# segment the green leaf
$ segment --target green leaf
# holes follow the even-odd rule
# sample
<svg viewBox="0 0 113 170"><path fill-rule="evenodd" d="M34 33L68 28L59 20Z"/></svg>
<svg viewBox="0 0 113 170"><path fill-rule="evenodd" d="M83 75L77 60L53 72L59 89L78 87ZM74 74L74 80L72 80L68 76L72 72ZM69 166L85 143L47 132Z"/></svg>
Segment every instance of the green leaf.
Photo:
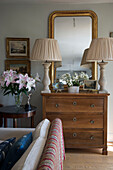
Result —
<svg viewBox="0 0 113 170"><path fill-rule="evenodd" d="M11 93L9 90L8 92L2 94L4 95L4 96Z"/></svg>

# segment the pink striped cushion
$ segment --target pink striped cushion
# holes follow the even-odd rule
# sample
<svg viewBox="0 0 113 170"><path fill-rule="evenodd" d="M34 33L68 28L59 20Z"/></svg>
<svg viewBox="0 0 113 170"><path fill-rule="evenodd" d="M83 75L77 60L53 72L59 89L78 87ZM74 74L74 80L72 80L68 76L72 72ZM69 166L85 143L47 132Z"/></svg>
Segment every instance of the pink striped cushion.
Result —
<svg viewBox="0 0 113 170"><path fill-rule="evenodd" d="M65 158L64 142L63 138L62 123L60 119L56 118L57 119L53 120L51 126L49 134L46 145L44 149L44 151L41 159L39 165L38 170L63 170L63 161Z"/></svg>

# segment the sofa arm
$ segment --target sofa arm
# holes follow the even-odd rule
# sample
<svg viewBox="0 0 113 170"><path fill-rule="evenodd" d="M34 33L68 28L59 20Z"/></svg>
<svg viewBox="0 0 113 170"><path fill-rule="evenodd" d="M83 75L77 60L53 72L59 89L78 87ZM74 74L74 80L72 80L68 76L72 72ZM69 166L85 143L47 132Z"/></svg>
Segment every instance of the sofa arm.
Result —
<svg viewBox="0 0 113 170"><path fill-rule="evenodd" d="M49 135L47 140L46 145L43 152L42 157L39 164L38 169L39 170L63 170L63 161L65 158L64 142L63 137L62 123L60 119L56 118L56 119L52 121L50 130Z"/></svg>
<svg viewBox="0 0 113 170"><path fill-rule="evenodd" d="M34 128L0 128L0 140L5 140L9 138L16 137L16 140L20 138L21 137L26 134L34 131L36 129Z"/></svg>

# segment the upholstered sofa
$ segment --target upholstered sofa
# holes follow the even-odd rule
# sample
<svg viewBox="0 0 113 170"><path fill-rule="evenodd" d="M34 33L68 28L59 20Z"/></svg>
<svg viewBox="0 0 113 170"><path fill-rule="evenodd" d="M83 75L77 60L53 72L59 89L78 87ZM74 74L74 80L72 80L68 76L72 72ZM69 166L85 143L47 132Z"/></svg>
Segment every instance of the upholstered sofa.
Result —
<svg viewBox="0 0 113 170"><path fill-rule="evenodd" d="M32 132L33 136L33 140L29 147L27 149L17 162L14 165L11 169L14 170L36 170L34 169L41 170L62 170L63 168L63 161L65 158L64 142L63 138L62 123L60 119L54 119L50 124L48 123L46 130L45 127L46 127L45 124L42 128L42 123L41 123L35 128L0 128L0 140L3 141L9 138L16 137L16 140L29 133ZM46 124L48 120L46 118ZM44 122L45 120L41 121Z"/></svg>

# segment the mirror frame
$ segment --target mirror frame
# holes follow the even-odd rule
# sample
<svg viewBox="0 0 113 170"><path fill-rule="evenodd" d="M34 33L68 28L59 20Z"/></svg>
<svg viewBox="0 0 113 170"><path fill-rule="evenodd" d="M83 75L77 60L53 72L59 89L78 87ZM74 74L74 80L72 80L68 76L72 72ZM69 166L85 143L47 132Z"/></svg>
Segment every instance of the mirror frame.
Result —
<svg viewBox="0 0 113 170"><path fill-rule="evenodd" d="M84 16L88 16L92 18L92 39L94 39L98 37L98 18L95 12L90 10L82 10L78 11L80 10L69 11L65 10L67 11L56 11L52 12L49 16L49 38L53 38L54 40L54 21L56 17L68 17L79 16L83 17ZM52 62L50 69L50 77L51 83L50 88L52 88L52 84L54 83L54 80L56 76L55 77L56 73L56 70L54 68L54 62ZM97 62L93 62L92 65L92 78L93 80L97 80Z"/></svg>

